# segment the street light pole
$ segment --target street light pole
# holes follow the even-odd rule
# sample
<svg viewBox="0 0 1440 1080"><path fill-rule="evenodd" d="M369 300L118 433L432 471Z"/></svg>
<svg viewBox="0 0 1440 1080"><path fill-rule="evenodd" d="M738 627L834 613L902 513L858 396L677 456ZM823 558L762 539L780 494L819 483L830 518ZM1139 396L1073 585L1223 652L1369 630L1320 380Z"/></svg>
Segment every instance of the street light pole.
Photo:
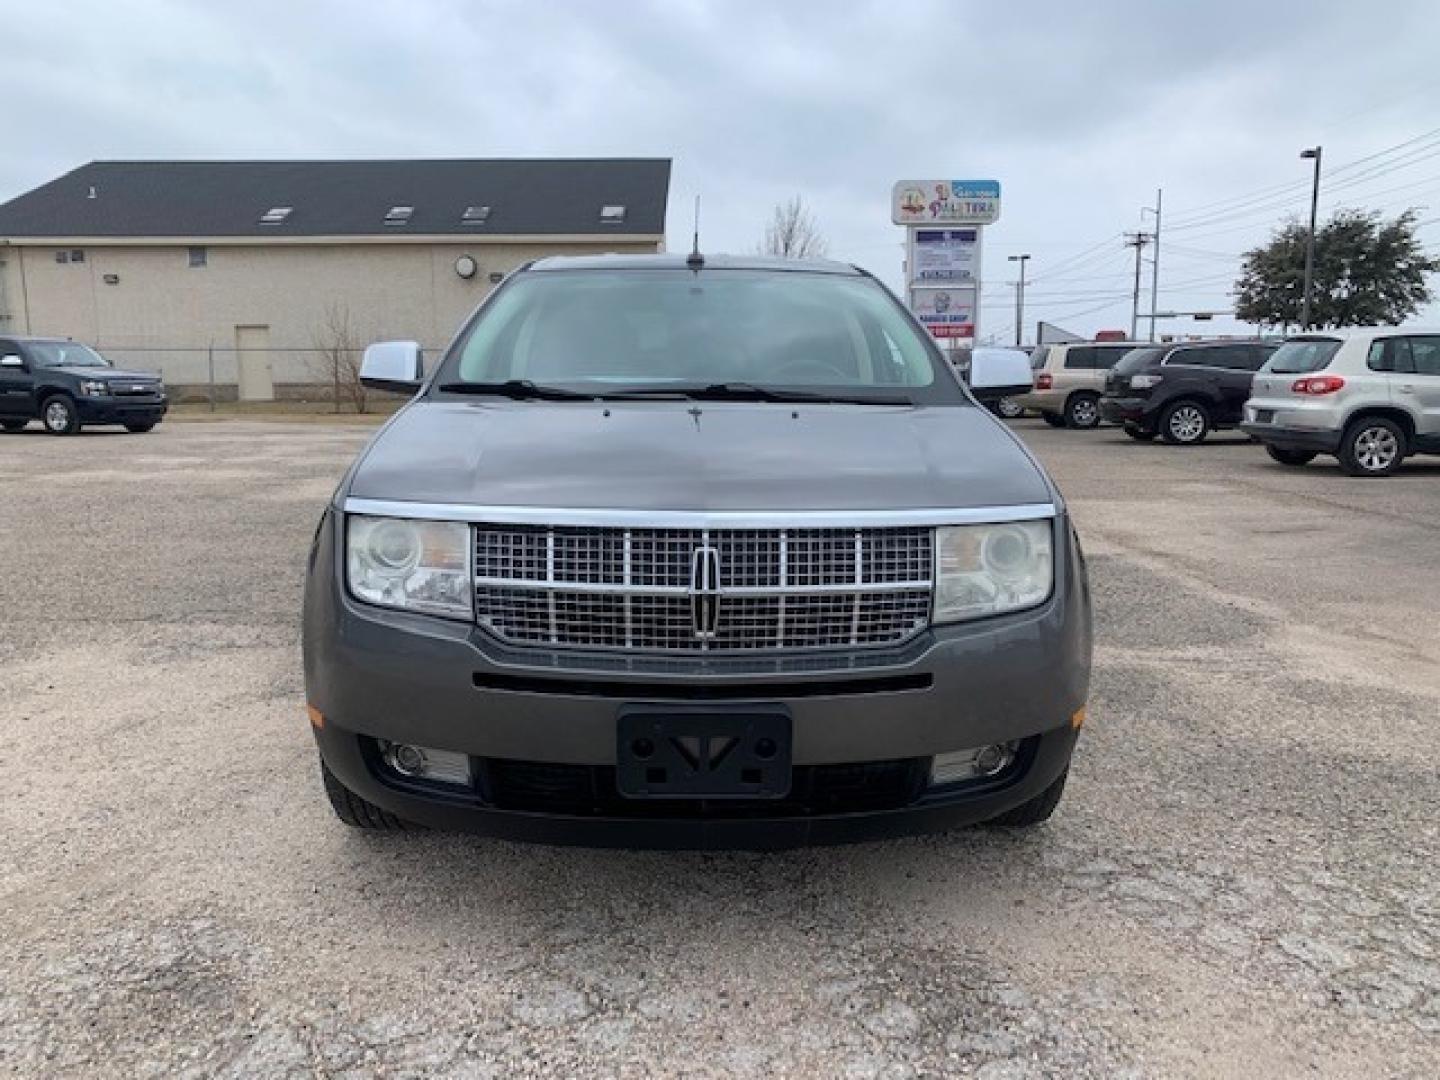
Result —
<svg viewBox="0 0 1440 1080"><path fill-rule="evenodd" d="M1019 279L1017 283L1016 318L1015 343L1019 347L1022 343L1023 322L1024 314L1024 302L1025 274L1026 263L1032 256L1028 253L1008 256L1008 261L1019 262Z"/></svg>
<svg viewBox="0 0 1440 1080"><path fill-rule="evenodd" d="M1314 163L1309 229L1306 246L1302 300L1301 327L1302 331L1308 331L1311 327L1311 300L1316 242L1316 232L1318 200L1322 155L1322 147L1318 145L1300 152L1300 159L1312 159Z"/></svg>

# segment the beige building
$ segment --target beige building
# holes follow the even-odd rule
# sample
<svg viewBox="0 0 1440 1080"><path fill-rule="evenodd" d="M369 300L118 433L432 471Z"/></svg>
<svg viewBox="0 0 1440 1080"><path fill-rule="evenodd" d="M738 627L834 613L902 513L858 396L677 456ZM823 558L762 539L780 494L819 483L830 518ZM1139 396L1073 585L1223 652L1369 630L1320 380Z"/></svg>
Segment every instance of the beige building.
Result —
<svg viewBox="0 0 1440 1080"><path fill-rule="evenodd" d="M213 381L219 397L256 399L321 392L329 385L336 348L357 350L373 339L417 339L432 353L444 347L466 315L514 268L544 255L662 251L670 164L665 160L345 162L95 162L0 206L0 334L66 336L95 345L118 365L159 370L179 393L204 397Z"/></svg>

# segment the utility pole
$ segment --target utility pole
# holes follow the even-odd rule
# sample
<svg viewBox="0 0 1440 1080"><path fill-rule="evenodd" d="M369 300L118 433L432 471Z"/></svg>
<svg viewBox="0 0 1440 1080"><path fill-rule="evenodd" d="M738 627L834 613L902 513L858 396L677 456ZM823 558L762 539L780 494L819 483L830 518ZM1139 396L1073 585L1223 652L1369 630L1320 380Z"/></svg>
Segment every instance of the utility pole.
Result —
<svg viewBox="0 0 1440 1080"><path fill-rule="evenodd" d="M1322 147L1318 145L1302 151L1299 155L1301 159L1312 159L1314 163L1309 227L1306 248L1302 302L1301 325L1302 332L1311 329L1311 300L1316 238L1317 213L1322 154Z"/></svg>
<svg viewBox="0 0 1440 1080"><path fill-rule="evenodd" d="M1029 253L1008 256L1008 261L1019 262L1019 278L1017 282L1016 315L1015 343L1018 348L1022 343L1022 339L1024 315L1024 303L1025 275L1026 262L1032 257Z"/></svg>
<svg viewBox="0 0 1440 1080"><path fill-rule="evenodd" d="M1163 189L1157 189L1156 205L1153 211L1155 218L1155 228L1153 236L1151 299L1149 322L1149 340L1153 342L1156 338L1156 313L1158 306L1158 287Z"/></svg>
<svg viewBox="0 0 1440 1080"><path fill-rule="evenodd" d="M1132 341L1136 339L1136 335L1138 331L1139 302L1141 283L1142 249L1152 239L1151 234L1141 231L1125 234L1125 245L1135 249L1135 262L1134 283L1132 297L1132 316L1129 336Z"/></svg>

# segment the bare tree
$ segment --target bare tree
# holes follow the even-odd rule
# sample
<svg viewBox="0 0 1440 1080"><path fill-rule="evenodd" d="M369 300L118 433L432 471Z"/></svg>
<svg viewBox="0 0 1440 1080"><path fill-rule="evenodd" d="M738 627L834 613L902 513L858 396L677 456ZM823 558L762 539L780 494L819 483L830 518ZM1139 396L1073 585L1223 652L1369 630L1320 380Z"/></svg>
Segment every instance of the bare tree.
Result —
<svg viewBox="0 0 1440 1080"><path fill-rule="evenodd" d="M331 383L335 412L342 412L342 402L348 402L358 414L367 413L368 393L360 378L362 354L352 327L349 310L346 305L337 303L327 306L323 321L315 334L315 364L319 374Z"/></svg>
<svg viewBox="0 0 1440 1080"><path fill-rule="evenodd" d="M760 253L796 259L825 257L829 244L821 233L816 220L806 207L801 196L797 195L775 206L771 220L767 226Z"/></svg>

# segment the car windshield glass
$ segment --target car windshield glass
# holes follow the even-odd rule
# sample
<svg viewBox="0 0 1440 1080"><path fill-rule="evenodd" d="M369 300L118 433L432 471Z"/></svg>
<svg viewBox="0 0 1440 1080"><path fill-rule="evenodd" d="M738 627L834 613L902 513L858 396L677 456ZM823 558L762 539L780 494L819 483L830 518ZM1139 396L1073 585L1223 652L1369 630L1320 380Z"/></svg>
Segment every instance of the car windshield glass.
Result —
<svg viewBox="0 0 1440 1080"><path fill-rule="evenodd" d="M1126 353L1116 364L1113 370L1119 374L1131 374L1159 361L1166 349L1160 348L1139 348Z"/></svg>
<svg viewBox="0 0 1440 1080"><path fill-rule="evenodd" d="M68 342L31 342L26 347L38 367L110 367L110 363L93 350L84 345Z"/></svg>
<svg viewBox="0 0 1440 1080"><path fill-rule="evenodd" d="M1294 340L1281 345L1266 364L1265 369L1272 372L1284 374L1308 373L1321 370L1327 366L1342 344L1339 340L1325 338Z"/></svg>
<svg viewBox="0 0 1440 1080"><path fill-rule="evenodd" d="M937 352L889 293L868 277L827 273L710 269L698 271L618 269L532 272L512 279L480 314L447 360L439 383L501 383L514 380L602 395L738 384L760 389L799 389L863 399L868 391L885 399L967 401L950 373L939 374Z"/></svg>

